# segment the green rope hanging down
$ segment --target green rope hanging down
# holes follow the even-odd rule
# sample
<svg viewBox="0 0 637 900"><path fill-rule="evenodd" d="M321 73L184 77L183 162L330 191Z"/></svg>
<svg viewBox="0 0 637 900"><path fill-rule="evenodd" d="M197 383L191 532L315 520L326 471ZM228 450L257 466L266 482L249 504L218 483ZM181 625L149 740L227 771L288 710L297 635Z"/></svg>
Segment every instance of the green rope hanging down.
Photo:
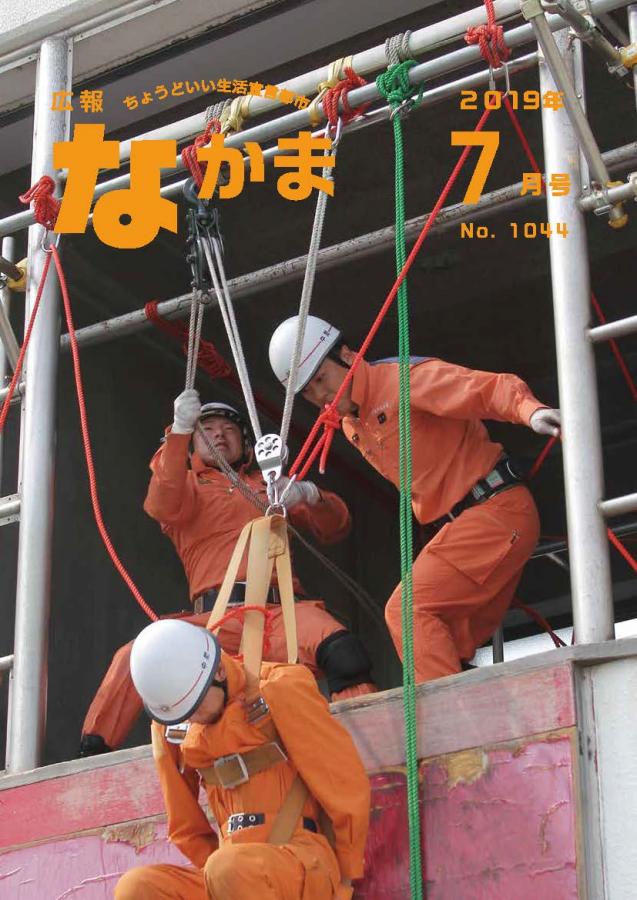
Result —
<svg viewBox="0 0 637 900"><path fill-rule="evenodd" d="M397 295L399 346L399 446L400 472L400 514L401 592L403 671L403 690L406 748L407 790L410 856L410 891L412 900L423 900L423 887L421 853L418 765L413 623L413 588L412 577L413 555L411 495L412 491L412 467L410 409L410 363L409 318L407 283L406 278L400 286ZM377 78L377 88L394 110L393 121L395 147L395 202L396 218L395 241L397 274L403 267L406 259L405 232L404 160L402 128L399 107L407 101L412 100L416 92L409 82L408 71L416 62L409 60L391 67Z"/></svg>

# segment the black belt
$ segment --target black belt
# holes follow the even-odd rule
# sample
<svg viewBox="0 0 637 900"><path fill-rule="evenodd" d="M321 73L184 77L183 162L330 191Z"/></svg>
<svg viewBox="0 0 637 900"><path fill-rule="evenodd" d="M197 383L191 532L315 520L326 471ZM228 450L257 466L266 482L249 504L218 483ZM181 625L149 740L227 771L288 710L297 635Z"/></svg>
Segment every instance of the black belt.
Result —
<svg viewBox="0 0 637 900"><path fill-rule="evenodd" d="M459 516L464 510L481 503L501 492L522 483L524 479L515 469L509 457L503 457L485 477L477 482L462 500L456 503L448 513L429 523L425 527L438 531L446 524Z"/></svg>
<svg viewBox="0 0 637 900"><path fill-rule="evenodd" d="M238 813L230 816L227 821L227 834L235 833L246 828L257 826L265 823L265 813ZM318 828L316 823L312 818L303 817L303 828L318 834Z"/></svg>
<svg viewBox="0 0 637 900"><path fill-rule="evenodd" d="M219 592L215 587L195 597L193 604L195 613L211 612ZM239 582L234 585L227 605L232 606L236 606L244 603L245 597L245 583ZM265 601L269 604L280 604L280 598L277 586L271 585Z"/></svg>

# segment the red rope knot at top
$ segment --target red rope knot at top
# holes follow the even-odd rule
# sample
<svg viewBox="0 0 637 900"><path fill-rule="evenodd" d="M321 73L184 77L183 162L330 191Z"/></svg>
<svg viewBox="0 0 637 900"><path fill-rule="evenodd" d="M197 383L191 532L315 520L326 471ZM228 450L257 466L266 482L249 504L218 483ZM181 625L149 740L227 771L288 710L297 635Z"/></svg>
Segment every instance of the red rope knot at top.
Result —
<svg viewBox="0 0 637 900"><path fill-rule="evenodd" d="M219 119L215 118L211 118L206 125L204 132L196 138L192 144L184 148L181 152L181 157L182 161L190 173L199 189L203 182L205 170L201 165L197 157L197 150L205 146L210 142L212 133L220 133L221 129L221 124Z"/></svg>
<svg viewBox="0 0 637 900"><path fill-rule="evenodd" d="M493 0L484 0L487 13L487 23L482 25L469 27L465 33L465 42L470 45L478 44L482 56L491 68L499 68L510 56L510 49L505 45L502 26L497 24Z"/></svg>
<svg viewBox="0 0 637 900"><path fill-rule="evenodd" d="M34 214L36 222L41 225L49 231L54 229L61 204L61 201L54 197L55 181L49 176L45 175L25 193L19 196L20 201L25 204L34 204Z"/></svg>
<svg viewBox="0 0 637 900"><path fill-rule="evenodd" d="M351 90L366 85L367 81L359 75L350 67L346 67L344 71L345 77L326 92L322 102L325 115L330 125L336 127L340 115L343 126L347 124L357 117L363 115L372 102L364 103L357 107L353 108L349 105L348 95ZM343 112L339 114L339 104L342 100Z"/></svg>
<svg viewBox="0 0 637 900"><path fill-rule="evenodd" d="M211 342L202 339L200 343L197 364L200 369L205 372L213 379L234 379L234 373L231 367ZM182 321L171 321L164 318L158 313L158 301L151 301L145 304L144 311L147 319L160 330L181 342L183 352L187 356L188 348L188 329Z"/></svg>

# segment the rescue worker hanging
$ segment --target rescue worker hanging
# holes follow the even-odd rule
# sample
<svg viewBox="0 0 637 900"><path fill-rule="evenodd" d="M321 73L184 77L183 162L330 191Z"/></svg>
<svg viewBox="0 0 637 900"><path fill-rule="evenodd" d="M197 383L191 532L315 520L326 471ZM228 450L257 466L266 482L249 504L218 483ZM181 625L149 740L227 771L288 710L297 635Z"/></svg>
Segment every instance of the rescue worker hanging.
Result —
<svg viewBox="0 0 637 900"><path fill-rule="evenodd" d="M131 659L132 678L152 719L152 748L167 813L169 839L194 866L152 865L129 870L116 885L115 900L156 900L161 897L177 900L254 900L350 900L353 880L362 876L370 806L369 781L349 734L332 716L310 672L301 665L262 663L256 685L251 685L244 665L224 652L212 632L183 621L159 621L146 627L134 643ZM217 837L198 801L200 781L204 784L210 810L220 829ZM326 819L332 823L333 848L328 841ZM188 719L187 731L173 728ZM254 692L258 703L247 702Z"/></svg>

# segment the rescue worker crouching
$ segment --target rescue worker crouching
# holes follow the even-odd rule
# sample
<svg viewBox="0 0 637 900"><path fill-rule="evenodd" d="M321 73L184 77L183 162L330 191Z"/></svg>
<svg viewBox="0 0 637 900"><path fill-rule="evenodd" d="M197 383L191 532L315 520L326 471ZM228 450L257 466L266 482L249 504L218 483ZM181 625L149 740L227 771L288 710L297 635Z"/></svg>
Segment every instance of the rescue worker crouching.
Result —
<svg viewBox="0 0 637 900"><path fill-rule="evenodd" d="M416 680L421 682L457 672L494 633L508 609L522 573L539 537L539 517L532 497L501 446L490 439L482 418L527 425L539 434L559 434L560 414L536 399L526 384L514 375L477 371L432 358L413 357L410 366L412 466L412 509L418 521L435 533L413 564L413 596ZM396 358L374 362L361 362L339 401L338 411L344 436L377 471L399 488L399 369ZM295 391L320 408L333 401L356 354L342 341L339 329L312 315L308 318ZM273 334L269 349L271 367L281 383L286 386L299 317L294 317L281 323ZM385 616L395 647L401 656L401 588L399 583L386 605Z"/></svg>
<svg viewBox="0 0 637 900"><path fill-rule="evenodd" d="M260 471L251 467L253 455L250 429L243 415L225 403L211 403L201 406L197 390L186 390L174 402L174 423L150 463L152 474L144 509L160 523L163 532L172 540L184 566L195 613L186 620L205 625L243 525L262 514L218 468L195 424L200 421L209 441L237 472L240 479L267 503L266 489ZM321 600L297 599L295 605L300 660L318 676L325 674L332 699L344 699L375 691L370 672L371 662L361 641L328 613ZM141 703L131 681L129 663L132 642L118 649L87 714L82 730L81 755L85 756L117 748L125 739L141 711ZM351 519L347 507L337 495L319 489L309 481L293 483L285 498L291 522L297 527L308 531L325 545L343 539L349 531ZM275 583L271 586L268 601L271 615L271 635L266 659L277 661L287 660L282 616ZM218 635L223 649L234 654L238 653L242 627L236 619L226 622ZM229 604L243 604L245 585L236 584ZM246 578L246 559L237 574L239 583ZM297 598L305 593L296 577L293 582Z"/></svg>
<svg viewBox="0 0 637 900"><path fill-rule="evenodd" d="M135 640L131 656L132 676L152 721L152 747L168 818L168 838L195 866L153 865L132 869L121 878L115 889L115 900L206 900L348 900L352 894L351 880L361 878L370 809L370 784L350 735L333 717L310 672L301 665L262 663L254 703L247 703L251 689L244 664L222 651L214 634L182 620L165 620L148 625ZM200 782L204 782L209 808L220 830L217 837L198 801ZM334 848L327 839L324 812L331 822ZM188 720L186 731L173 727Z"/></svg>

